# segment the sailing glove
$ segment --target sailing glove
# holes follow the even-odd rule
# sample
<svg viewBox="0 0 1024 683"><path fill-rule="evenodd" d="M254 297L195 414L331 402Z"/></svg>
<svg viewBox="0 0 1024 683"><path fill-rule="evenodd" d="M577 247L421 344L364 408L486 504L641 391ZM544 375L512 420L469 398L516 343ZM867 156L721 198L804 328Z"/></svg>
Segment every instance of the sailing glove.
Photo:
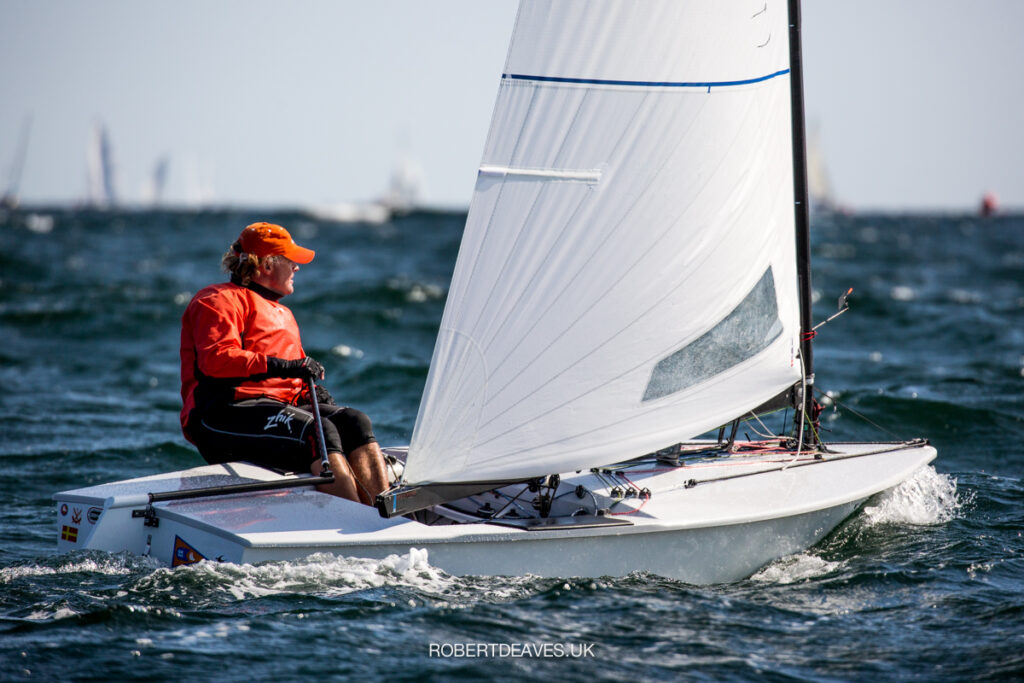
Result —
<svg viewBox="0 0 1024 683"><path fill-rule="evenodd" d="M275 357L267 357L267 374L272 377L308 379L306 378L323 379L325 372L324 367L316 360L308 356L302 359L294 360L285 360Z"/></svg>

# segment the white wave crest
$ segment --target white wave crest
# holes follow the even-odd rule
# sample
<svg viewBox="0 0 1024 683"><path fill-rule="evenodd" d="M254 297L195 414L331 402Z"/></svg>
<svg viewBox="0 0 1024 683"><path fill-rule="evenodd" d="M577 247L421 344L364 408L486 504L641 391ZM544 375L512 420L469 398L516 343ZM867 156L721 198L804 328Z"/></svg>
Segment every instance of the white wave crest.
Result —
<svg viewBox="0 0 1024 683"><path fill-rule="evenodd" d="M55 564L35 564L0 568L0 584L9 583L18 579L50 575L88 573L111 575L127 575L133 571L132 564L124 555L110 555L105 557L95 558L70 557L60 558Z"/></svg>
<svg viewBox="0 0 1024 683"><path fill-rule="evenodd" d="M323 595L335 596L372 588L404 586L430 594L442 595L450 590L455 579L429 564L427 550L412 548L406 555L391 555L379 560L335 556L328 553L317 553L298 560L275 562L256 565L239 565L228 563L203 562L174 569L158 570L166 576L187 574L220 586L238 600L285 593L317 593Z"/></svg>
<svg viewBox="0 0 1024 683"><path fill-rule="evenodd" d="M751 577L751 581L776 584L788 584L816 578L829 574L842 569L844 565L838 562L831 562L812 554L806 552L780 558L760 570Z"/></svg>
<svg viewBox="0 0 1024 683"><path fill-rule="evenodd" d="M864 517L869 525L890 524L902 524L925 525L944 523L954 518L962 506L962 502L958 499L955 478L944 474L939 474L931 465L920 469L908 480L879 496L863 509Z"/></svg>

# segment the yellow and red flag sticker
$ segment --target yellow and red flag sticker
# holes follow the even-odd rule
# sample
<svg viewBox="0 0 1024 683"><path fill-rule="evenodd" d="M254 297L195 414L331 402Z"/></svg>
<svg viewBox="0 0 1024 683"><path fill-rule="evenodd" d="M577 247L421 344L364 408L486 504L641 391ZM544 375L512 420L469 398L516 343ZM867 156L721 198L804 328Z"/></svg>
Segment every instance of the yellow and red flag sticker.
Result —
<svg viewBox="0 0 1024 683"><path fill-rule="evenodd" d="M61 538L62 540L74 543L77 543L78 528L66 525L62 525Z"/></svg>

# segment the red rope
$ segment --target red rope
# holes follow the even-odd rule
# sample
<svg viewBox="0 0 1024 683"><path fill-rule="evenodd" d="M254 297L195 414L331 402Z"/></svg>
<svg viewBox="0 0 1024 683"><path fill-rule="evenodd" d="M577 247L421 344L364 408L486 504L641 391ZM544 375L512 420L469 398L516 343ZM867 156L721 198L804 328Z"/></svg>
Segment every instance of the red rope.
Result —
<svg viewBox="0 0 1024 683"><path fill-rule="evenodd" d="M637 493L639 498L643 501L640 506L632 510L620 512L609 512L608 515L623 515L634 514L642 509L650 499L652 497L649 492L648 495L643 495L643 490L626 476L625 473L620 471L613 473L627 482Z"/></svg>
<svg viewBox="0 0 1024 683"><path fill-rule="evenodd" d="M623 515L634 514L640 511L646 504L651 497L644 497L641 505L635 509L621 512L609 512L606 514L613 515Z"/></svg>

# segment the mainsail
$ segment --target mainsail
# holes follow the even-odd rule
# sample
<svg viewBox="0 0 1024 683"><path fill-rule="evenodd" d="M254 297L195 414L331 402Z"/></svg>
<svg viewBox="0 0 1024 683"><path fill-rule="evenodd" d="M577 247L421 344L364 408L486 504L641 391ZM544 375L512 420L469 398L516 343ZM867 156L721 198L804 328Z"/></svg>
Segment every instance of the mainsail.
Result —
<svg viewBox="0 0 1024 683"><path fill-rule="evenodd" d="M409 452L404 483L467 482L534 477L613 463L705 432L757 407L800 380L800 311L795 250L788 16L784 1L652 0L645 1L525 0L520 7L457 262Z"/></svg>

